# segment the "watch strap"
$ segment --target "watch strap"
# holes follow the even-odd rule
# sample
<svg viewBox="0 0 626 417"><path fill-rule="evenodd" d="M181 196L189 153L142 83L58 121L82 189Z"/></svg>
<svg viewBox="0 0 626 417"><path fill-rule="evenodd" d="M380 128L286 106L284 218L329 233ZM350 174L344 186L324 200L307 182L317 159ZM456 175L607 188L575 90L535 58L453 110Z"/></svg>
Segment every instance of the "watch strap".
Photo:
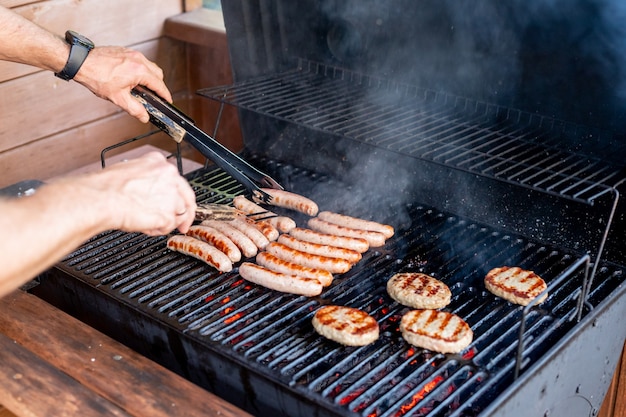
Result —
<svg viewBox="0 0 626 417"><path fill-rule="evenodd" d="M58 77L64 80L68 81L74 78L77 73L90 52L91 48L85 46L79 43L74 43L70 45L70 51L68 59L64 68L59 72L54 74Z"/></svg>

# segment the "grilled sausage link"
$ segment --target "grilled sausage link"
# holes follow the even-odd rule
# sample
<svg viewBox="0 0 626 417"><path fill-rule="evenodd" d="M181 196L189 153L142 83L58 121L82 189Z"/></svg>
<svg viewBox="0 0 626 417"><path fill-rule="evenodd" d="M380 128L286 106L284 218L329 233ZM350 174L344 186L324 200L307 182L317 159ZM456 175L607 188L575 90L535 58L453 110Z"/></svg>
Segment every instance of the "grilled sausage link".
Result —
<svg viewBox="0 0 626 417"><path fill-rule="evenodd" d="M289 231L289 234L297 239L304 241L325 245L339 247L352 250L362 254L369 249L369 243L365 239L334 235L323 233L309 229L297 227Z"/></svg>
<svg viewBox="0 0 626 417"><path fill-rule="evenodd" d="M385 236L381 233L377 232L354 229L342 226L327 222L316 217L309 219L308 226L312 229L319 232L340 236L353 237L364 239L368 242L370 247L380 247L384 245L386 240Z"/></svg>
<svg viewBox="0 0 626 417"><path fill-rule="evenodd" d="M234 220L227 222L231 225L245 234L248 238L254 242L258 249L263 249L269 242L268 238L260 231L254 226L243 219L234 219Z"/></svg>
<svg viewBox="0 0 626 417"><path fill-rule="evenodd" d="M314 243L300 240L288 234L283 234L276 241L292 248L300 251L323 256L328 257L344 259L353 264L357 263L361 260L362 256L359 252L343 248L324 245Z"/></svg>
<svg viewBox="0 0 626 417"><path fill-rule="evenodd" d="M228 256L233 263L239 262L241 259L241 252L234 242L221 232L212 227L204 225L194 225L188 230L187 235L204 241L214 246Z"/></svg>
<svg viewBox="0 0 626 417"><path fill-rule="evenodd" d="M318 205L310 199L301 195L289 191L267 188L262 188L263 191L270 195L272 199L270 204L279 207L281 207L297 211L305 214L309 216L316 216L318 212Z"/></svg>
<svg viewBox="0 0 626 417"><path fill-rule="evenodd" d="M244 217L243 219L254 226L256 228L270 241L275 241L279 237L279 233L278 229L271 224L265 220L261 220L257 221Z"/></svg>
<svg viewBox="0 0 626 417"><path fill-rule="evenodd" d="M282 292L307 296L315 296L321 294L323 287L321 283L315 279L302 277L275 272L261 266L248 262L243 262L239 268L239 274L246 280L273 290Z"/></svg>
<svg viewBox="0 0 626 417"><path fill-rule="evenodd" d="M231 261L225 254L215 247L210 244L190 236L182 235L175 235L168 238L167 247L172 250L198 259L206 263L221 272L230 272L233 266Z"/></svg>
<svg viewBox="0 0 626 417"><path fill-rule="evenodd" d="M278 216L271 211L269 211L249 200L244 196L240 195L233 198L233 205L238 209L249 215L254 214L258 214L258 216L252 216L249 218L255 219L255 217L261 218L268 222L271 225L281 232L286 233L297 226L294 220L285 216ZM268 217L273 216L275 217Z"/></svg>
<svg viewBox="0 0 626 417"><path fill-rule="evenodd" d="M354 229L370 231L381 233L388 239L394 235L394 228L389 225L376 222L353 217L337 213L327 211L323 211L318 214L318 218L327 222L346 227Z"/></svg>
<svg viewBox="0 0 626 417"><path fill-rule="evenodd" d="M351 269L352 264L344 259L334 258L311 254L293 249L283 244L276 242L272 242L266 246L266 251L284 260L285 260L312 268L323 269L335 274L345 273Z"/></svg>
<svg viewBox="0 0 626 417"><path fill-rule="evenodd" d="M282 259L270 253L263 251L256 255L256 263L261 266L274 271L290 275L294 275L302 277L315 279L321 283L324 287L328 286L332 283L333 275L327 270L312 268Z"/></svg>
<svg viewBox="0 0 626 417"><path fill-rule="evenodd" d="M255 257L258 252L258 248L252 240L248 238L245 234L226 222L214 220L205 220L200 224L212 227L226 235L241 251L245 258Z"/></svg>

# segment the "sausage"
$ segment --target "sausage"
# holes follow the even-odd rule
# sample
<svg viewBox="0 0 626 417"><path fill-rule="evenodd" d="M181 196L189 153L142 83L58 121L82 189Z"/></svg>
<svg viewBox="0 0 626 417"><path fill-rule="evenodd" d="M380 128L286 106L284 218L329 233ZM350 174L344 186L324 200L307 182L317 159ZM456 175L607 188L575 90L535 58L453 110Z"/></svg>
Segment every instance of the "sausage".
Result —
<svg viewBox="0 0 626 417"><path fill-rule="evenodd" d="M282 259L308 267L313 268L326 270L334 274L337 273L344 273L350 270L352 266L351 263L343 259L322 256L299 251L277 242L272 242L266 246L265 250L270 253Z"/></svg>
<svg viewBox="0 0 626 417"><path fill-rule="evenodd" d="M258 252L258 248L252 240L245 235L245 234L226 222L214 220L206 220L200 223L203 225L210 226L226 235L241 251L241 252L245 258L254 257Z"/></svg>
<svg viewBox="0 0 626 417"><path fill-rule="evenodd" d="M312 217L317 215L319 209L316 203L308 198L298 194L289 191L267 188L262 188L260 189L272 197L270 204L278 207L282 207L300 212Z"/></svg>
<svg viewBox="0 0 626 417"><path fill-rule="evenodd" d="M280 234L277 228L272 225L268 221L264 220L255 221L255 220L244 217L245 221L251 224L255 227L270 241L276 241Z"/></svg>
<svg viewBox="0 0 626 417"><path fill-rule="evenodd" d="M284 216L275 217L264 219L269 223L281 232L283 233L287 233L291 230L297 226L294 220L288 217Z"/></svg>
<svg viewBox="0 0 626 417"><path fill-rule="evenodd" d="M278 242L290 247L290 248L309 253L329 257L344 259L353 264L354 264L360 261L362 257L360 253L349 249L314 243L300 240L288 234L284 234L279 237Z"/></svg>
<svg viewBox="0 0 626 417"><path fill-rule="evenodd" d="M257 254L256 259L257 264L273 271L290 275L294 275L306 278L312 278L317 280L325 287L331 285L334 276L327 270L312 268L308 267L279 258L272 254L264 251Z"/></svg>
<svg viewBox="0 0 626 417"><path fill-rule="evenodd" d="M258 265L248 262L243 262L239 268L239 274L246 280L270 289L286 293L297 294L307 296L315 296L321 294L323 287L321 283L315 279L296 276L297 275L289 275L273 271Z"/></svg>
<svg viewBox="0 0 626 417"><path fill-rule="evenodd" d="M327 222L350 228L354 229L378 232L383 234L387 240L394 235L394 228L389 225L353 217L337 213L326 211L319 212L318 218Z"/></svg>
<svg viewBox="0 0 626 417"><path fill-rule="evenodd" d="M270 242L265 235L255 227L253 225L242 219L235 219L228 222L231 225L243 233L251 240L252 240L258 249L262 249Z"/></svg>
<svg viewBox="0 0 626 417"><path fill-rule="evenodd" d="M285 233L296 227L296 224L294 220L285 216L278 216L274 213L267 210L246 198L245 196L240 195L233 198L233 205L238 209L249 215L261 213L257 216L251 216L250 218L258 217L262 218L279 231ZM268 217L273 216L275 217Z"/></svg>
<svg viewBox="0 0 626 417"><path fill-rule="evenodd" d="M167 239L167 247L172 250L201 260L221 272L228 272L232 271L233 266L231 261L228 256L215 247L210 244L190 236L182 235L174 235Z"/></svg>
<svg viewBox="0 0 626 417"><path fill-rule="evenodd" d="M327 222L316 217L308 220L308 226L314 230L322 233L333 234L339 236L355 237L364 239L368 241L370 247L379 247L384 245L386 240L385 236L381 233L377 232L354 229L342 226Z"/></svg>
<svg viewBox="0 0 626 417"><path fill-rule="evenodd" d="M221 232L212 227L204 225L194 225L188 230L187 235L204 241L214 246L228 256L233 263L239 262L241 259L241 252L234 242Z"/></svg>
<svg viewBox="0 0 626 417"><path fill-rule="evenodd" d="M356 238L322 233L309 229L297 227L289 231L289 234L297 239L304 241L325 245L328 245L353 250L359 253L365 253L369 248L369 244L367 240L360 238Z"/></svg>

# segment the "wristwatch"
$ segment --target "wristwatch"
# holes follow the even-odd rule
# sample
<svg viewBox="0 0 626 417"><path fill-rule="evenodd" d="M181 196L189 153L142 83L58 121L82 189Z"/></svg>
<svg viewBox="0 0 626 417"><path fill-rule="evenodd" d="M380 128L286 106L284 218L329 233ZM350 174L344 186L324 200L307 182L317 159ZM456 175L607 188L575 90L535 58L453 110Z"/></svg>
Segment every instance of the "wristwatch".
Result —
<svg viewBox="0 0 626 417"><path fill-rule="evenodd" d="M68 81L74 78L74 77L79 70L89 53L95 46L91 40L69 29L65 34L65 39L70 46L70 51L68 59L64 68L59 72L54 74L58 77L64 80Z"/></svg>

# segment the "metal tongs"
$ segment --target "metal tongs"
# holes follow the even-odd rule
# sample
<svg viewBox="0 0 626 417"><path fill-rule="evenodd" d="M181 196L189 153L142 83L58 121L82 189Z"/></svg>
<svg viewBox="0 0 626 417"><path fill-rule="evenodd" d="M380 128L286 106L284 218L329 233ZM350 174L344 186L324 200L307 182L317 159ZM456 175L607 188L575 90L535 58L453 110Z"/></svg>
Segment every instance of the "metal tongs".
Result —
<svg viewBox="0 0 626 417"><path fill-rule="evenodd" d="M162 99L151 90L143 86L138 86L132 89L131 94L144 105L150 116L150 121L156 126L165 132L179 143L184 139L188 142L207 158L213 161L217 166L225 171L242 184L259 200L267 204L271 203L272 196L261 190L260 186L267 188L284 189L281 185L267 174L259 170L228 149L197 127L189 117L171 104Z"/></svg>

